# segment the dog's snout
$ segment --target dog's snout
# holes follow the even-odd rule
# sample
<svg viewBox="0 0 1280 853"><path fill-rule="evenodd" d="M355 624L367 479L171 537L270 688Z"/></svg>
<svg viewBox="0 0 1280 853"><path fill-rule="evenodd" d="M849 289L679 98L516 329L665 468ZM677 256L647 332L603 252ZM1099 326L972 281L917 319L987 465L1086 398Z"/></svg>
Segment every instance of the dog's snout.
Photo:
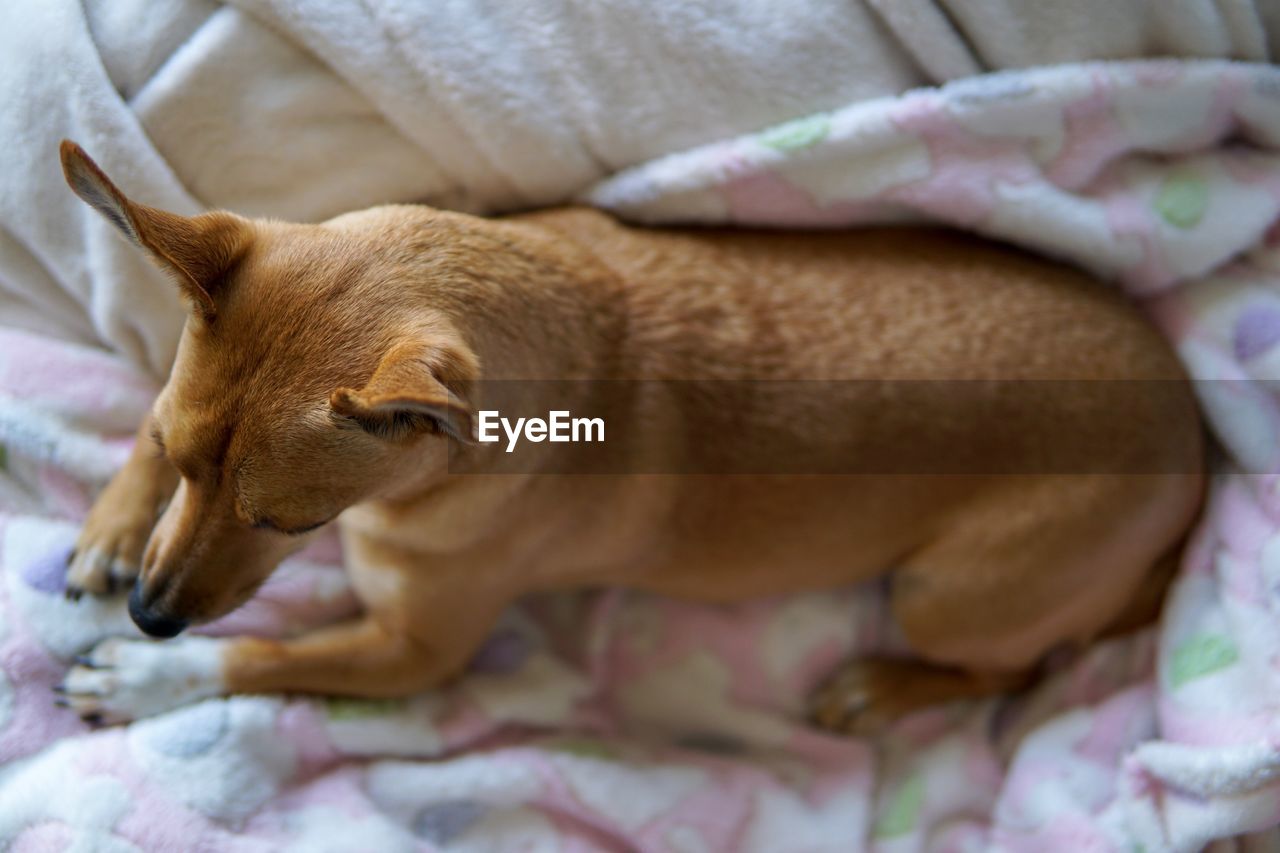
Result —
<svg viewBox="0 0 1280 853"><path fill-rule="evenodd" d="M135 624L147 635L163 639L174 637L183 631L188 625L187 620L166 615L158 612L144 603L141 584L135 584L129 597L128 611Z"/></svg>

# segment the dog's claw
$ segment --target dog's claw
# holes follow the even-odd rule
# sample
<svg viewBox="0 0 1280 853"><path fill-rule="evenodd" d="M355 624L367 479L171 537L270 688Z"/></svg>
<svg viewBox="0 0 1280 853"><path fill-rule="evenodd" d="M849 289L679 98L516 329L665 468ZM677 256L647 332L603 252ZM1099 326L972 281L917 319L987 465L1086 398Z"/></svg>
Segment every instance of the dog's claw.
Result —
<svg viewBox="0 0 1280 853"><path fill-rule="evenodd" d="M164 644L108 637L91 650L75 657L65 677L54 691L56 704L62 702L89 724L106 726L148 716L218 695L223 691L220 677L222 641L204 637L186 637Z"/></svg>
<svg viewBox="0 0 1280 853"><path fill-rule="evenodd" d="M65 697L61 696L56 696L52 703L57 707L62 708L70 708L70 703Z"/></svg>
<svg viewBox="0 0 1280 853"><path fill-rule="evenodd" d="M94 521L92 512L81 537L68 561L65 593L68 600L76 601L86 593L91 597L110 596L131 582L137 575L142 555L139 543L145 543L152 520L147 520L145 525L131 514L126 513L125 517ZM106 510L96 507L94 513L111 515Z"/></svg>
<svg viewBox="0 0 1280 853"><path fill-rule="evenodd" d="M66 687L62 684L56 684L51 688L54 693L59 694L64 694L67 692Z"/></svg>
<svg viewBox="0 0 1280 853"><path fill-rule="evenodd" d="M67 558L66 563L68 567L73 563L78 553L78 550L73 548L70 552Z"/></svg>

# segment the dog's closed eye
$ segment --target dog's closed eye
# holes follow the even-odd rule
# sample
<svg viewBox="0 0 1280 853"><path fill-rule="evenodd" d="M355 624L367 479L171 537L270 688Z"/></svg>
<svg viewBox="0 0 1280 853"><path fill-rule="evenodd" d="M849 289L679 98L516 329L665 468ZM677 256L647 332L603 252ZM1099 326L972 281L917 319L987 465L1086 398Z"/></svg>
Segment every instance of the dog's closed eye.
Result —
<svg viewBox="0 0 1280 853"><path fill-rule="evenodd" d="M332 518L315 523L306 525L289 527L282 526L269 518L258 518L252 524L252 528L269 530L289 536L300 536L319 528L330 522Z"/></svg>

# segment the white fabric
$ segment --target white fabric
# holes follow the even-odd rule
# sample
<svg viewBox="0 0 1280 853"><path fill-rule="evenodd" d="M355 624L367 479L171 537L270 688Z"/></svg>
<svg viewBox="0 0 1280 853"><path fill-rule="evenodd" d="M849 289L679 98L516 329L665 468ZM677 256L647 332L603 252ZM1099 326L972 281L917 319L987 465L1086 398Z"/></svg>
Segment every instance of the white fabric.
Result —
<svg viewBox="0 0 1280 853"><path fill-rule="evenodd" d="M1077 0L1061 3L902 0L650 3L645 0L530 0L503 5L474 0L430 4L405 0L239 0L231 7L204 0L88 0L45 0L0 5L0 138L8 142L0 185L0 323L116 350L159 377L168 370L182 317L172 287L64 188L54 154L59 138L74 137L133 197L184 213L219 205L247 213L311 221L380 202L421 201L476 210L503 210L561 201L608 173L660 155L846 104L985 69L1100 56L1175 54L1266 60L1280 24L1280 0L1236 0L1214 4L1190 0Z"/></svg>

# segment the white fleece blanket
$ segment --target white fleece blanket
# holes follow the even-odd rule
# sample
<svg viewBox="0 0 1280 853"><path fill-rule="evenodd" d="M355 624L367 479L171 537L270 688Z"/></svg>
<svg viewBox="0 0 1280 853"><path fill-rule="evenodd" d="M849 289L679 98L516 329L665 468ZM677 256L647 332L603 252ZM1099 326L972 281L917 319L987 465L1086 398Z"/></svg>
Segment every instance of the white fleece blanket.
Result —
<svg viewBox="0 0 1280 853"><path fill-rule="evenodd" d="M387 201L424 201L476 210L498 211L561 201L614 172L660 156L844 105L989 70L1099 58L1174 56L1266 61L1280 53L1280 0L1054 0L785 0L684 0L672 4L637 0L522 0L513 7L473 0L433 3L405 0L212 0L44 0L0 4L0 138L5 144L0 183L0 315L8 324L115 351L159 378L167 373L179 327L178 300L158 272L116 238L108 226L65 191L54 154L61 137L75 138L132 196L183 213L207 206L308 221Z"/></svg>
<svg viewBox="0 0 1280 853"><path fill-rule="evenodd" d="M0 619L0 839L14 849L655 850L1183 850L1280 824L1280 593L1280 408L1271 383L1280 377L1280 77L1272 67L1207 63L1083 66L991 76L893 98L902 81L877 77L881 91L855 91L783 61L798 46L825 45L845 13L819 4L774 24L776 40L746 37L760 25L707 16L652 20L619 3L569 18L554 9L503 27L464 3L426 12L395 3L254 5L274 31L235 9L176 3L131 30L127 3L104 9L58 1L0 14L0 53L7 82L0 95L0 138L15 139L0 215ZM404 702L218 699L122 729L89 732L48 694L72 654L106 633L130 630L118 603L63 601L61 566L93 491L117 464L171 354L179 312L167 286L61 188L52 143L76 135L135 198L185 211L211 201L248 211L310 219L381 200L429 197L485 208L532 204L571 194L639 219L829 225L932 218L1081 262L1144 300L1198 377L1215 431L1231 455L1158 631L1105 644L1061 669L1028 697L921 714L875 744L818 735L797 719L798 701L822 671L847 653L894 646L877 590L863 588L720 609L621 593L545 596L515 607L459 687ZM288 632L351 608L331 537L287 565L256 601L216 629ZM1231 56L1266 50L1265 6L1167 4L1245 36L1204 49ZM919 4L876 4L878 27L905 10L953 27L981 4ZM979 43L942 28L925 48L994 65ZM853 24L846 33L910 57L909 40ZM648 156L704 141L708 145L591 182ZM612 65L598 39L620 31L627 64ZM725 54L759 73L719 78ZM670 88L626 90L626 75ZM575 139L595 163L564 154ZM279 38L290 32L324 62ZM249 98L246 79L271 70ZM690 112L665 117L667 98Z"/></svg>

